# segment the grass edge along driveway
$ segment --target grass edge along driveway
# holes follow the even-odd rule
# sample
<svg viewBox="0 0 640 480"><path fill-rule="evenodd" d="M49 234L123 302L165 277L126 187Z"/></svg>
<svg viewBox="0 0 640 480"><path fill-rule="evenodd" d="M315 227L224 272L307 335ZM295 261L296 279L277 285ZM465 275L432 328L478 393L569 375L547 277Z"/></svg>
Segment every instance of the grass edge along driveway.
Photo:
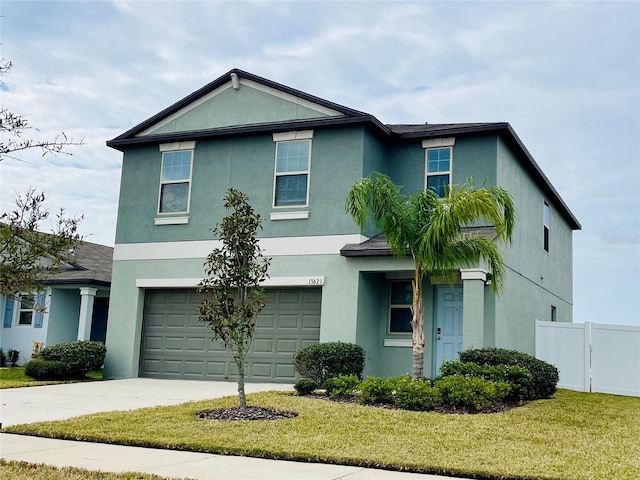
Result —
<svg viewBox="0 0 640 480"><path fill-rule="evenodd" d="M161 477L156 475L133 472L115 473L89 470L72 467L57 467L39 464L34 464L26 462L8 461L0 458L0 478L15 480L170 480L165 477Z"/></svg>
<svg viewBox="0 0 640 480"><path fill-rule="evenodd" d="M299 413L298 417L286 420L221 422L195 418L197 412L237 405L236 397L188 403L176 406L148 408L133 411L101 413L66 420L8 427L7 432L67 439L290 460L344 464L425 473L456 475L490 479L638 479L640 472L640 398L574 392L560 389L553 399L536 401L510 411L496 414L456 415L392 410L295 396L291 393L271 392L252 394L248 398L250 404Z"/></svg>

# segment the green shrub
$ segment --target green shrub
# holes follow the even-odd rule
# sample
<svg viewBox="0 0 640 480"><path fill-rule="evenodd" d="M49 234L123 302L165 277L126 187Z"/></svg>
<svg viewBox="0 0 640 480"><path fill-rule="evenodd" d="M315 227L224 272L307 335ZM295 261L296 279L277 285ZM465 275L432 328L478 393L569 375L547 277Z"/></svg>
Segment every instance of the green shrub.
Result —
<svg viewBox="0 0 640 480"><path fill-rule="evenodd" d="M318 384L314 380L307 378L302 378L294 385L294 389L295 389L298 395L302 396L310 394L318 388Z"/></svg>
<svg viewBox="0 0 640 480"><path fill-rule="evenodd" d="M446 361L441 364L441 377L457 375L476 377L483 378L495 382L507 382L510 386L510 392L504 401L515 402L530 398L533 390L533 377L527 369L516 365L478 365L478 363L454 361Z"/></svg>
<svg viewBox="0 0 640 480"><path fill-rule="evenodd" d="M338 342L330 342L312 345L298 350L294 355L293 359L296 370L303 376L315 380L319 385L323 385L327 379L337 377L343 375L353 375L358 378L362 378L362 371L364 370L365 356L364 349L360 346L355 344Z"/></svg>
<svg viewBox="0 0 640 480"><path fill-rule="evenodd" d="M510 388L508 384L504 382L493 382L480 377L476 377L457 375L453 375L439 378L435 383L435 387L439 390L443 405L470 412L479 412L489 407L500 404L509 394Z"/></svg>
<svg viewBox="0 0 640 480"><path fill-rule="evenodd" d="M25 365L25 375L37 380L66 380L71 379L74 377L69 370L65 362L52 360L44 360L39 358L28 361Z"/></svg>
<svg viewBox="0 0 640 480"><path fill-rule="evenodd" d="M359 389L360 382L359 378L353 375L344 375L327 379L323 385L331 399L346 398L352 398Z"/></svg>
<svg viewBox="0 0 640 480"><path fill-rule="evenodd" d="M43 360L49 360L60 361L66 363L69 374L75 378L82 378L90 371L98 370L102 367L106 353L106 346L100 342L92 341L72 341L58 344L42 349L40 356Z"/></svg>
<svg viewBox="0 0 640 480"><path fill-rule="evenodd" d="M386 379L378 377L370 376L360 384L360 402L366 404L375 404L386 403L390 404L394 403L393 390L394 392L394 386L390 379Z"/></svg>
<svg viewBox="0 0 640 480"><path fill-rule="evenodd" d="M430 411L437 407L441 402L441 397L438 388L432 386L430 382L426 380L418 380L402 384L395 391L394 396L396 405L401 409L419 411Z"/></svg>
<svg viewBox="0 0 640 480"><path fill-rule="evenodd" d="M493 348L467 350L460 353L460 362L472 362L481 365L515 365L526 369L532 374L532 382L530 390L526 399L531 400L549 398L555 393L559 379L559 374L557 368L550 364L525 353L510 350Z"/></svg>

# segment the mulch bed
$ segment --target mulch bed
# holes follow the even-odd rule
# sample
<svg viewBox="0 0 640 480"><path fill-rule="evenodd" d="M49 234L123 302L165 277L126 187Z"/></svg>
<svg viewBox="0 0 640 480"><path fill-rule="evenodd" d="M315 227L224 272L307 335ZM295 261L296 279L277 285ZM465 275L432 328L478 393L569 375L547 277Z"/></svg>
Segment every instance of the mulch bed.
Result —
<svg viewBox="0 0 640 480"><path fill-rule="evenodd" d="M197 418L213 420L233 421L246 420L275 420L293 418L299 414L292 412L283 412L257 406L248 406L246 407L234 407L201 412L195 415Z"/></svg>

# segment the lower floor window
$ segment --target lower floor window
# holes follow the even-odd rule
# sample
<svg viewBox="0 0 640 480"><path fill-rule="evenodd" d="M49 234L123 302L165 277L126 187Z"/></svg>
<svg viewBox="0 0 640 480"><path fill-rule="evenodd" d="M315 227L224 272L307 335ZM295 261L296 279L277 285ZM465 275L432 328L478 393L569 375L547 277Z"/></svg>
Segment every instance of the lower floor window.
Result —
<svg viewBox="0 0 640 480"><path fill-rule="evenodd" d="M411 281L392 281L390 287L389 329L389 333L394 333L399 334L412 332L411 324L413 299L412 285Z"/></svg>
<svg viewBox="0 0 640 480"><path fill-rule="evenodd" d="M33 296L25 296L20 298L20 307L18 323L20 325L31 325L33 322L34 309L35 305L35 301Z"/></svg>

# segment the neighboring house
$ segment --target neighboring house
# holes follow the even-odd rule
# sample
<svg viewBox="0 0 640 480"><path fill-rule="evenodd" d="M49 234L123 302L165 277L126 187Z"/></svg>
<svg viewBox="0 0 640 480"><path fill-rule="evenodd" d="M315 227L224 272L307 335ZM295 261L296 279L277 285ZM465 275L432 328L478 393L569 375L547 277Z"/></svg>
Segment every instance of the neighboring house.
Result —
<svg viewBox="0 0 640 480"><path fill-rule="evenodd" d="M203 260L219 242L212 240L211 229L226 213L221 202L228 186L247 193L253 206L262 217L261 246L272 260L269 280L265 282L270 302L259 318L247 372L249 381L294 381L292 355L298 348L320 341L356 342L366 348L366 373L385 376L411 372L410 316L412 260L393 258L385 242L373 229L361 233L345 210L345 196L355 181L375 171L386 173L408 193L431 187L442 193L447 184L460 184L472 176L478 185L500 185L512 193L519 216L511 245L502 249L507 268L506 286L499 297L490 288L491 274L481 265L456 272L448 278L430 277L425 282L425 373L435 375L442 360L454 358L463 347L497 346L534 353L535 319L572 322L572 232L581 226L508 123L385 125L369 114L347 108L239 70L233 70L107 143L124 153L107 340L106 376L110 378L145 377L200 379L234 379L235 370L229 354L211 339L210 329L198 321L196 284L204 277ZM495 234L490 225L477 224L470 231L491 237Z"/></svg>
<svg viewBox="0 0 640 480"><path fill-rule="evenodd" d="M0 331L0 346L6 354L9 349L19 350L20 354L19 365L28 361L34 348L40 348L68 341L83 340L94 340L105 342L106 334L113 251L112 247L81 241L76 247L73 253L67 257L61 271L50 276L46 281L44 291L35 295L27 292L18 299L11 301L0 295L0 309L3 321ZM44 312L39 308L35 308L35 304L45 307Z"/></svg>

